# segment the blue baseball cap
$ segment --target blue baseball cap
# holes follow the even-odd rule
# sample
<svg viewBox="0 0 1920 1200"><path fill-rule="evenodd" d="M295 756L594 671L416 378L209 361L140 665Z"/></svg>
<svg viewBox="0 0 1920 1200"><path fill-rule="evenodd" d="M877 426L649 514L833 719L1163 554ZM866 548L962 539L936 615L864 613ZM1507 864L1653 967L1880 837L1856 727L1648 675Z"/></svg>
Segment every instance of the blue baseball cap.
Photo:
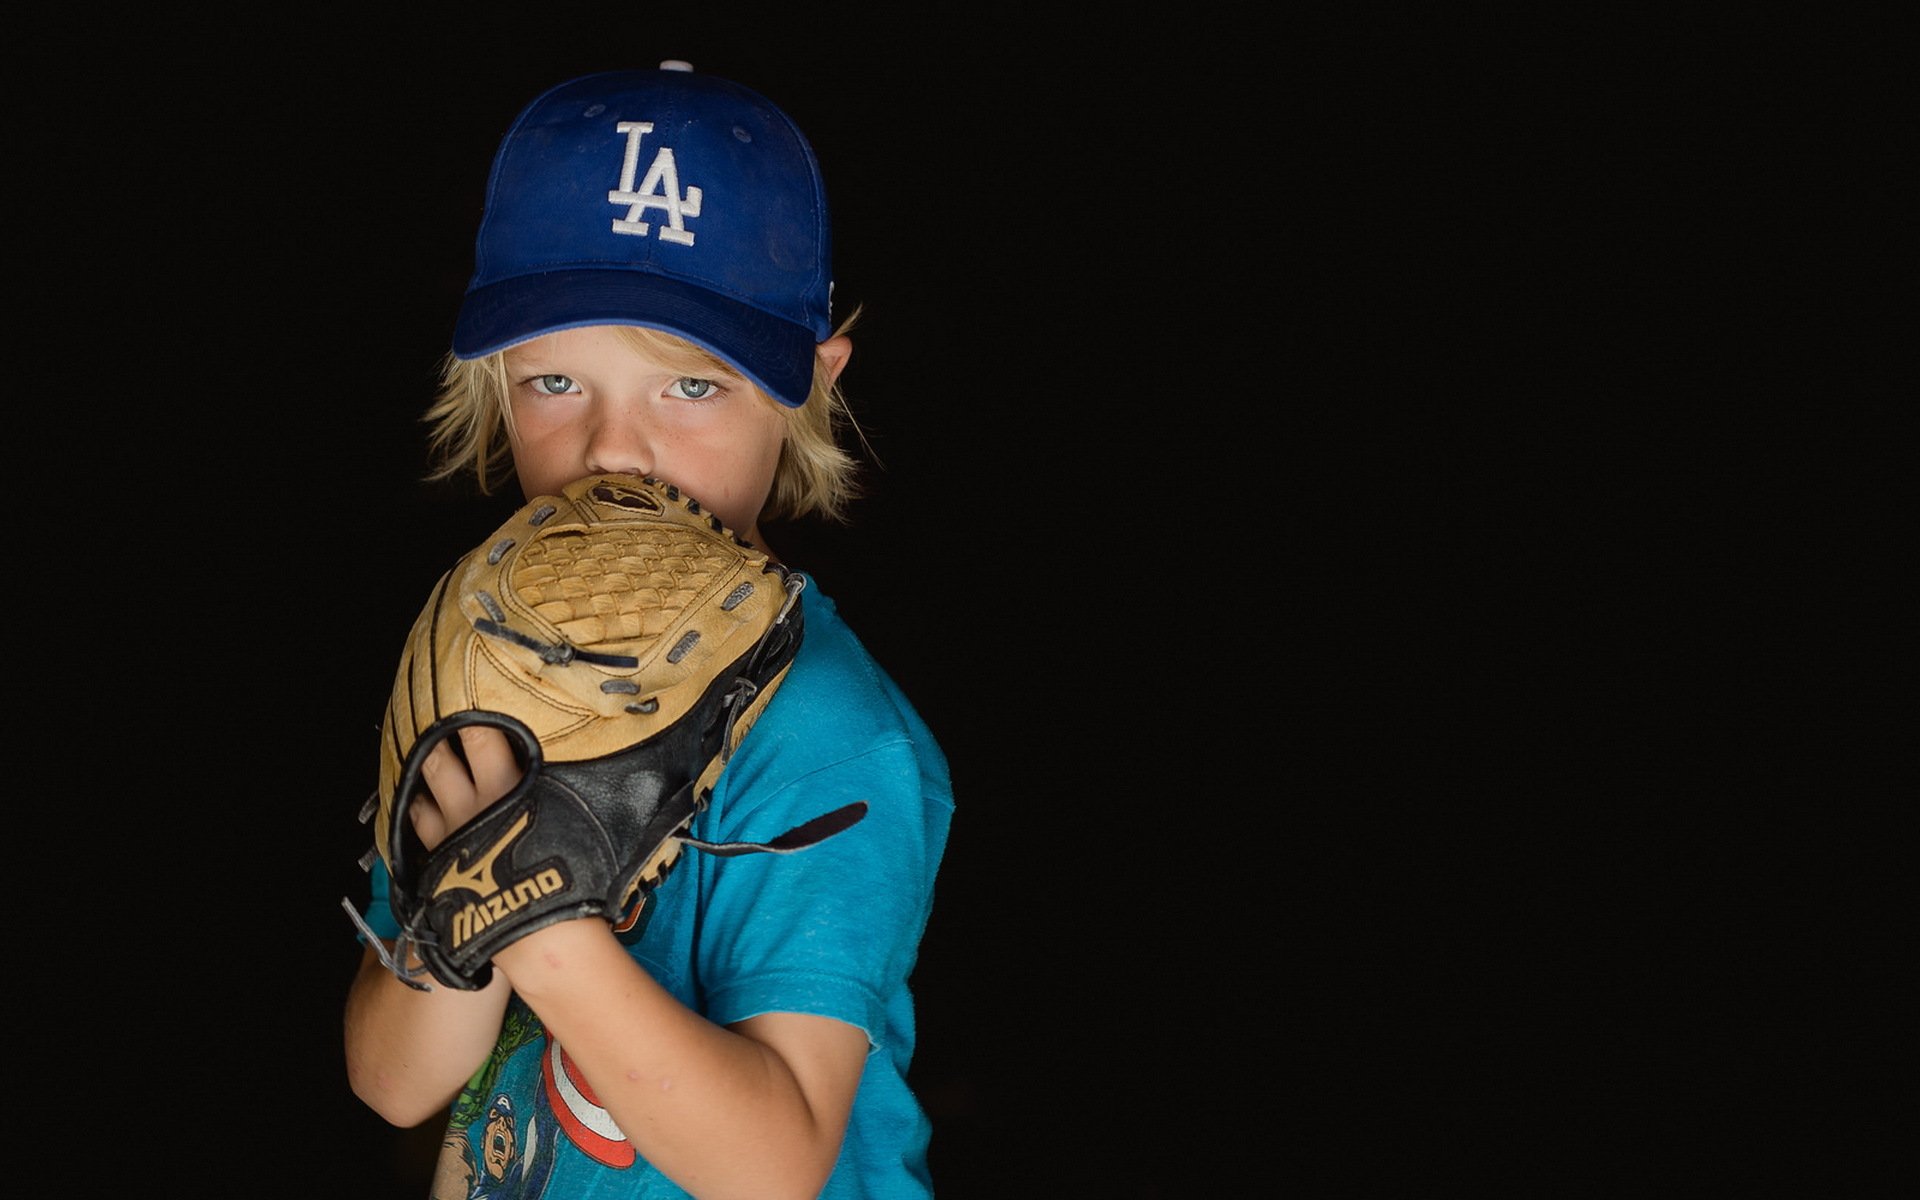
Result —
<svg viewBox="0 0 1920 1200"><path fill-rule="evenodd" d="M824 185L811 147L792 120L759 93L670 59L659 68L595 73L553 86L525 107L502 140L493 164L475 250L475 266L455 326L452 349L458 359L475 359L558 330L605 324L644 326L678 335L720 356L784 406L800 407L811 389L815 345L831 336L830 227Z"/></svg>

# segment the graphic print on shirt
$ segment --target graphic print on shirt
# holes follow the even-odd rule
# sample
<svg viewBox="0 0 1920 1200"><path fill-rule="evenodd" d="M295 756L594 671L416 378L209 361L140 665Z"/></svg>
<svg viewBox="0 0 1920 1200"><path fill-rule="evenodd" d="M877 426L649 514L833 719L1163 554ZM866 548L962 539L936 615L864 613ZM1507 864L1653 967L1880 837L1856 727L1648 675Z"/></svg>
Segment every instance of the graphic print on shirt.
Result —
<svg viewBox="0 0 1920 1200"><path fill-rule="evenodd" d="M603 1165L618 1168L630 1167L637 1156L631 1144L613 1121L611 1114L601 1107L588 1084L558 1042L549 1037L542 1063L543 1095L554 1113L564 1134L587 1155Z"/></svg>
<svg viewBox="0 0 1920 1200"><path fill-rule="evenodd" d="M462 1089L452 1109L430 1200L492 1200L499 1197L540 1197L552 1182L563 1141L603 1168L624 1169L633 1166L638 1156L568 1055L546 1032L536 1016L517 997L510 1001L501 1035L488 1061Z"/></svg>

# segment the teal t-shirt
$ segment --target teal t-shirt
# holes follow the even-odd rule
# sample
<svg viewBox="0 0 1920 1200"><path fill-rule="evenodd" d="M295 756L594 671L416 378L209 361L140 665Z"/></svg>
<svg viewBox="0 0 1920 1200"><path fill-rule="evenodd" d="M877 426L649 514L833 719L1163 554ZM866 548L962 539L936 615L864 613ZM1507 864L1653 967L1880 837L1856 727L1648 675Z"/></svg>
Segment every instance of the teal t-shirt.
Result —
<svg viewBox="0 0 1920 1200"><path fill-rule="evenodd" d="M866 817L839 835L797 853L719 857L688 847L650 900L639 928L623 937L634 957L683 1004L722 1026L765 1012L801 1012L839 1019L866 1031L870 1050L838 1164L822 1196L835 1199L929 1197L927 1162L930 1122L905 1082L917 1032L909 980L926 925L954 804L945 755L916 711L809 577L802 595L803 637L793 667L717 781L711 805L693 820L692 835L711 842L767 841L802 822L859 799L868 804ZM639 1157L531 1011L514 999L491 1059L455 1100L434 1194L476 1197L683 1197L688 1194ZM387 875L376 860L367 924L385 939L399 933L387 903Z"/></svg>

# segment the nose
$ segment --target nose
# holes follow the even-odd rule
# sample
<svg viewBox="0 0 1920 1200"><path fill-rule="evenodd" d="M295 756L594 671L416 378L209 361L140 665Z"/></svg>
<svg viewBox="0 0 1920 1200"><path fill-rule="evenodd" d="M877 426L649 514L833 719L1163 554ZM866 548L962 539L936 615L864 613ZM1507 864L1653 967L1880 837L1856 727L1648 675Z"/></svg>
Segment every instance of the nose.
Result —
<svg viewBox="0 0 1920 1200"><path fill-rule="evenodd" d="M637 404L617 397L597 398L590 416L591 425L586 444L586 465L592 474L624 474L642 476L654 474L656 465L654 447Z"/></svg>

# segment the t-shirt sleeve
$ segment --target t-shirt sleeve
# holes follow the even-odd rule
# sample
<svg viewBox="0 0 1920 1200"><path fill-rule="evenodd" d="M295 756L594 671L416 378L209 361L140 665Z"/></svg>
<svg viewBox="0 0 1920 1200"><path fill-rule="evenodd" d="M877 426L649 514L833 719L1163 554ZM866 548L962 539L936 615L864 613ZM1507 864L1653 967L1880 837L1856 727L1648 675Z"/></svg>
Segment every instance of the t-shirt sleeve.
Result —
<svg viewBox="0 0 1920 1200"><path fill-rule="evenodd" d="M369 869L370 900L361 913L368 926L379 938L390 941L399 935L400 928L392 913L389 898L390 878L383 860L376 858ZM364 934L357 934L363 944L366 940Z"/></svg>
<svg viewBox="0 0 1920 1200"><path fill-rule="evenodd" d="M865 801L868 811L858 823L825 841L793 853L710 858L690 850L698 869L669 879L683 891L656 897L665 907L676 908L690 901L686 889L701 889L698 929L685 948L696 976L688 988L709 1019L724 1025L767 1012L802 1012L832 1017L863 1028L875 1049L885 1044L891 1030L911 1037L906 986L931 909L934 882L952 811L943 776L926 771L928 749L903 736L819 769L764 797L752 787L751 771L742 772L729 796L717 798L714 808L728 816L713 822L714 839L767 841L793 826L854 801ZM740 795L757 797L749 808L728 810Z"/></svg>

